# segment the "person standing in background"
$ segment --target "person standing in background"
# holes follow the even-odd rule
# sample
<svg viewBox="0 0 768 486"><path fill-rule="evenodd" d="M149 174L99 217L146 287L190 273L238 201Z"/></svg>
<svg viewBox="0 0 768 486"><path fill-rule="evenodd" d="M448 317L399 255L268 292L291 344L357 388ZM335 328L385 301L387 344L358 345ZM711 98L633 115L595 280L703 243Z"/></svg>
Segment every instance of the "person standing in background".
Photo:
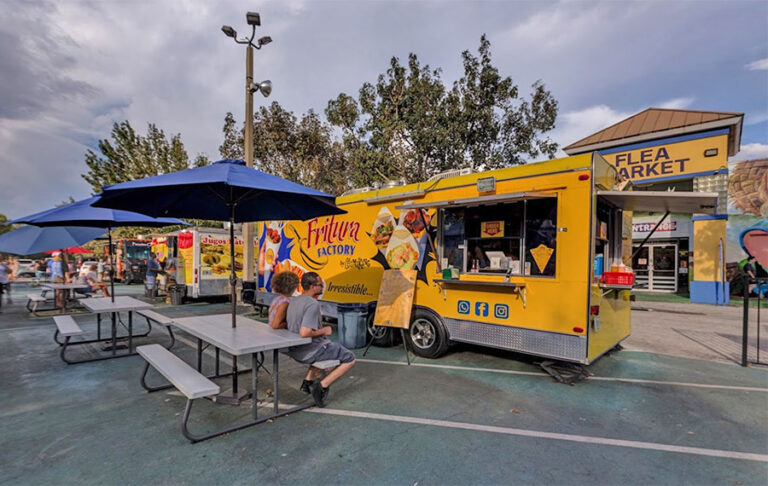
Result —
<svg viewBox="0 0 768 486"><path fill-rule="evenodd" d="M46 261L40 258L36 264L36 275L35 273L36 283L39 285L43 280L46 274L47 266Z"/></svg>
<svg viewBox="0 0 768 486"><path fill-rule="evenodd" d="M177 284L176 277L176 259L173 254L169 253L164 262L164 271L166 278L165 285L166 301L167 305L171 303L170 289Z"/></svg>
<svg viewBox="0 0 768 486"><path fill-rule="evenodd" d="M157 276L162 270L156 258L156 254L152 251L148 260L147 261L147 268L145 281L146 283L146 293L147 297L152 298L156 296L155 292Z"/></svg>
<svg viewBox="0 0 768 486"><path fill-rule="evenodd" d="M0 260L0 313L2 308L2 295L7 292L10 299L10 277L11 269L7 262ZM12 303L9 299L9 304Z"/></svg>

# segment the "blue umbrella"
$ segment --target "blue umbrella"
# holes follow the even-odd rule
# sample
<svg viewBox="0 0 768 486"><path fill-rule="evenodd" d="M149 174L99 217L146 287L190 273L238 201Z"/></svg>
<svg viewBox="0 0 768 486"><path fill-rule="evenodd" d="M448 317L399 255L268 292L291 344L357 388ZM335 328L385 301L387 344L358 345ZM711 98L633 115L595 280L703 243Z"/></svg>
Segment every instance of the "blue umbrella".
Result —
<svg viewBox="0 0 768 486"><path fill-rule="evenodd" d="M234 266L234 223L282 219L305 220L319 216L347 213L335 205L335 197L330 195L248 167L243 160L224 159L207 166L126 182L104 187L96 206L136 211L153 216L169 216L206 219L231 222L230 228L232 327L236 327L236 301L235 294L236 278Z"/></svg>
<svg viewBox="0 0 768 486"><path fill-rule="evenodd" d="M248 167L243 160L225 159L207 166L106 186L94 206L129 210L156 217L165 216L195 218L220 221L245 222L272 220L304 220L323 215L342 214L347 212L336 207L334 196L286 180Z"/></svg>
<svg viewBox="0 0 768 486"><path fill-rule="evenodd" d="M98 200L98 195L79 201L12 220L9 224L24 223L42 227L51 226L80 226L104 228L112 228L124 226L141 226L156 227L172 225L184 225L188 224L176 218L155 218L132 211L110 209L91 206Z"/></svg>
<svg viewBox="0 0 768 486"><path fill-rule="evenodd" d="M53 250L77 246L100 237L106 232L103 228L76 227L52 227L44 228L33 226L25 226L19 229L0 235L0 251L20 255L28 255Z"/></svg>
<svg viewBox="0 0 768 486"><path fill-rule="evenodd" d="M112 255L111 229L115 227L132 226L141 226L156 227L172 225L188 225L184 221L174 218L156 218L130 211L93 207L92 203L98 200L98 195L89 198L13 220L6 224L25 223L41 227L58 226L76 226L106 228L108 232L110 253L111 293L114 302L114 281Z"/></svg>

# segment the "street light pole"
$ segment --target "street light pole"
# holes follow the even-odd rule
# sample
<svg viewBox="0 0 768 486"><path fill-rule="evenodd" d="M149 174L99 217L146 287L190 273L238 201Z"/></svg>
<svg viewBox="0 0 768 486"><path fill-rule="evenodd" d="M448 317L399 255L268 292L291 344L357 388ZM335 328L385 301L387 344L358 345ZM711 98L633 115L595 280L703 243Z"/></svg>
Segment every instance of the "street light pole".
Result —
<svg viewBox="0 0 768 486"><path fill-rule="evenodd" d="M246 72L245 93L246 97L245 106L244 151L244 157L247 167L253 168L254 164L253 155L253 93L251 88L253 83L253 46L249 43L246 49ZM245 222L242 227L243 247L243 281L254 281L254 256L253 233L253 224Z"/></svg>
<svg viewBox="0 0 768 486"><path fill-rule="evenodd" d="M255 28L260 25L260 14L253 12L247 12L246 16L247 22L252 28L252 35L238 40L237 33L231 26L226 25L221 28L225 35L232 38L236 43L247 45L246 52L246 73L245 92L246 96L245 111L244 142L244 157L247 167L254 168L253 154L253 92L260 91L264 97L268 97L271 92L272 86L269 80L254 84L253 75L253 49L259 49L273 40L268 36L260 37L254 45ZM242 230L243 244L243 281L254 281L254 258L253 235L253 224L245 222Z"/></svg>

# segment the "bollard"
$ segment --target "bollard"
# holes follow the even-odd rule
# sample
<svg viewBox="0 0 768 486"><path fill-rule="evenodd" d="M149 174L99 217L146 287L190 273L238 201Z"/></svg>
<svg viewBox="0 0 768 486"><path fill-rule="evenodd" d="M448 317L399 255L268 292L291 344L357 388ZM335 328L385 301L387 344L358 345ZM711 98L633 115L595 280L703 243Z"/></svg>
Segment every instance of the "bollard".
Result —
<svg viewBox="0 0 768 486"><path fill-rule="evenodd" d="M745 278L743 304L743 318L742 341L742 355L741 366L746 367L748 366L747 361L747 349L748 335L749 313L749 285L748 278Z"/></svg>

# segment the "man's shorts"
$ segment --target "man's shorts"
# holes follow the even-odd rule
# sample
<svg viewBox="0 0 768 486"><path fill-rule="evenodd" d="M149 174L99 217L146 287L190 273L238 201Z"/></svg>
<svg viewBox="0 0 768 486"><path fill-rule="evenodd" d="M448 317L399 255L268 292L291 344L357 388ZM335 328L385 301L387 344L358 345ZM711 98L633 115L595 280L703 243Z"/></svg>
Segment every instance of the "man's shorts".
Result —
<svg viewBox="0 0 768 486"><path fill-rule="evenodd" d="M338 360L342 363L348 363L355 360L354 354L346 348L336 343L328 341L324 343L312 343L306 346L318 345L319 349L317 352L306 358L298 359L292 353L288 353L292 358L301 363L310 365L315 362L331 360Z"/></svg>

